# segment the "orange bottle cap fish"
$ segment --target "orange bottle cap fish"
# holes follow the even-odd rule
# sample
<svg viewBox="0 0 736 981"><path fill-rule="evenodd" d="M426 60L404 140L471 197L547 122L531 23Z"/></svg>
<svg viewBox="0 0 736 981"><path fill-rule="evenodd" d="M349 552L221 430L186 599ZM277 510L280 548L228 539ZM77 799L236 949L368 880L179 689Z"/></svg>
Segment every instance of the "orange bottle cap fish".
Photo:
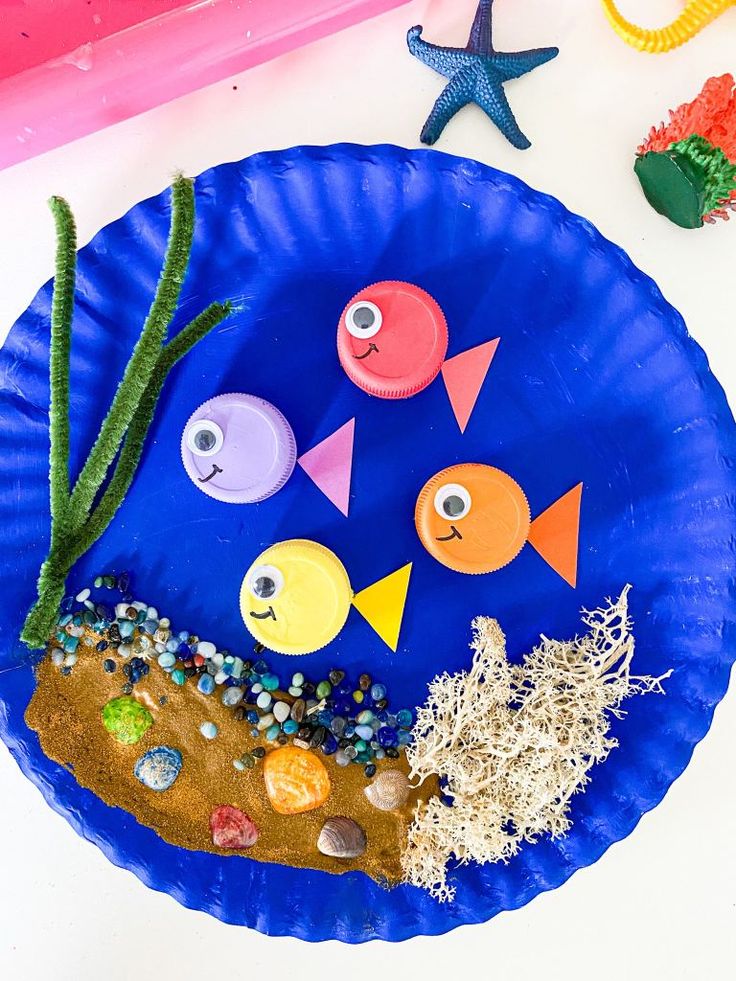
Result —
<svg viewBox="0 0 736 981"><path fill-rule="evenodd" d="M525 494L514 479L497 468L477 463L465 463L450 467L433 476L420 491L415 508L415 523L420 540L430 555L447 567L460 573L479 574L497 571L513 560L528 541L548 564L572 586L576 586L579 525L582 484L578 484L556 501L533 521Z"/></svg>
<svg viewBox="0 0 736 981"><path fill-rule="evenodd" d="M366 288L353 297L343 312L338 329L337 341L339 360L348 377L359 387L371 395L389 399L410 397L427 387L438 375L446 355L448 343L448 332L445 317L437 302L425 291L412 284L391 281L378 283Z"/></svg>

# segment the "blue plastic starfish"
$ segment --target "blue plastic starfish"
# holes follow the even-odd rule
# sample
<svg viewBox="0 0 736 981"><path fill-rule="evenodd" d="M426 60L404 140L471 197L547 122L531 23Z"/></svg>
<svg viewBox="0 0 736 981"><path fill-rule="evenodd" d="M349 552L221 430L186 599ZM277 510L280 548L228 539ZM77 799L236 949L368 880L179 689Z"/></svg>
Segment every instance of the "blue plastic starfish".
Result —
<svg viewBox="0 0 736 981"><path fill-rule="evenodd" d="M555 47L543 48L511 53L495 51L492 44L492 0L480 0L467 46L463 48L452 48L433 45L421 39L423 27L419 26L411 28L408 33L408 45L412 54L425 64L450 80L437 101L422 131L421 141L431 146L438 140L448 122L461 109L472 102L480 106L511 143L519 149L527 149L531 144L518 126L503 90L503 84L510 79L518 78L554 58L560 51Z"/></svg>

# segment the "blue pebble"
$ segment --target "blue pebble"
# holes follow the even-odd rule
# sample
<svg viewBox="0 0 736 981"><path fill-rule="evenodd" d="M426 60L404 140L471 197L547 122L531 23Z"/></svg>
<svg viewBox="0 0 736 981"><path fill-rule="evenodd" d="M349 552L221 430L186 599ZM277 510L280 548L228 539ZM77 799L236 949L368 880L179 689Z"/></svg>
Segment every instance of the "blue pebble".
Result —
<svg viewBox="0 0 736 981"><path fill-rule="evenodd" d="M373 730L371 726L367 725L360 725L355 728L355 734L361 739L369 741L373 738Z"/></svg>
<svg viewBox="0 0 736 981"><path fill-rule="evenodd" d="M184 642L188 640L189 634L187 631L180 631L177 635L180 641Z"/></svg>
<svg viewBox="0 0 736 981"><path fill-rule="evenodd" d="M142 622L140 628L143 632L149 634L153 634L158 628L158 622L154 620L147 619Z"/></svg>
<svg viewBox="0 0 736 981"><path fill-rule="evenodd" d="M260 731L256 728L252 728L254 729L251 729L250 733L253 738L258 738L260 735Z"/></svg>
<svg viewBox="0 0 736 981"><path fill-rule="evenodd" d="M119 631L122 637L126 638L131 636L135 628L135 624L129 620L123 620L118 623Z"/></svg>
<svg viewBox="0 0 736 981"><path fill-rule="evenodd" d="M320 725L324 726L329 727L332 720L333 716L332 712L328 710L321 710L317 715L317 719Z"/></svg>
<svg viewBox="0 0 736 981"><path fill-rule="evenodd" d="M396 718L399 726L406 728L410 727L413 722L413 712L409 709L401 709L396 714Z"/></svg>
<svg viewBox="0 0 736 981"><path fill-rule="evenodd" d="M206 673L200 676L197 687L200 692L206 695L211 695L216 686L215 685L214 678L210 675Z"/></svg>
<svg viewBox="0 0 736 981"><path fill-rule="evenodd" d="M386 687L382 684L375 683L377 684L373 684L370 690L370 694L373 701L379 701L385 698L387 693Z"/></svg>
<svg viewBox="0 0 736 981"><path fill-rule="evenodd" d="M321 750L324 755L332 755L338 750L338 741L332 733L328 733L321 746Z"/></svg>
<svg viewBox="0 0 736 981"><path fill-rule="evenodd" d="M64 650L70 653L74 653L79 645L79 638L66 635L63 641Z"/></svg>
<svg viewBox="0 0 736 981"><path fill-rule="evenodd" d="M343 735L347 738L351 738L355 734L356 728L353 723L349 723L344 727Z"/></svg>
<svg viewBox="0 0 736 981"><path fill-rule="evenodd" d="M254 710L247 711L246 717L248 722L254 725L258 722L260 717L258 712Z"/></svg>
<svg viewBox="0 0 736 981"><path fill-rule="evenodd" d="M269 670L268 666L264 660L258 660L253 667L253 671L256 675L261 676L267 674Z"/></svg>
<svg viewBox="0 0 736 981"><path fill-rule="evenodd" d="M299 725L296 721L292 719L287 719L282 725L283 732L288 735L294 734L299 730Z"/></svg>
<svg viewBox="0 0 736 981"><path fill-rule="evenodd" d="M168 651L159 655L157 660L160 667L165 670L168 668L172 668L176 662L176 658L174 654Z"/></svg>
<svg viewBox="0 0 736 981"><path fill-rule="evenodd" d="M267 729L265 733L265 737L268 741L272 741L276 740L281 731L281 726L277 723L275 723Z"/></svg>
<svg viewBox="0 0 736 981"><path fill-rule="evenodd" d="M277 676L273 674L267 674L262 677L261 682L266 691L273 691L279 688L279 680Z"/></svg>
<svg viewBox="0 0 736 981"><path fill-rule="evenodd" d="M138 759L134 766L134 775L147 788L157 792L163 792L171 787L179 775L182 765L182 756L179 750L165 746L160 746L151 749Z"/></svg>
<svg viewBox="0 0 736 981"><path fill-rule="evenodd" d="M114 660L110 658L106 658L103 663L103 667L106 673L114 673L116 669L116 664Z"/></svg>
<svg viewBox="0 0 736 981"><path fill-rule="evenodd" d="M183 643L179 645L177 653L180 660L184 661L191 660L193 656L193 652L191 650L186 644Z"/></svg>
<svg viewBox="0 0 736 981"><path fill-rule="evenodd" d="M72 615L69 613L59 618L58 623L59 626L65 626L72 621Z"/></svg>
<svg viewBox="0 0 736 981"><path fill-rule="evenodd" d="M178 649L179 645L178 639L172 637L167 641L165 646L167 651L171 653L176 653Z"/></svg>
<svg viewBox="0 0 736 981"><path fill-rule="evenodd" d="M398 736L394 729L387 726L384 726L378 730L376 737L381 746L385 748L395 747L398 743Z"/></svg>

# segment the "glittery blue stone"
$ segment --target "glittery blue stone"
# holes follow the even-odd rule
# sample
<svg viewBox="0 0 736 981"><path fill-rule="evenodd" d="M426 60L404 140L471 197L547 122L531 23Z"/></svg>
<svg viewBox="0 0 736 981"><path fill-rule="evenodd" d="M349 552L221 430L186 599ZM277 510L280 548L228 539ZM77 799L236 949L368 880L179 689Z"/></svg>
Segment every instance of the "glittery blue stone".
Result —
<svg viewBox="0 0 736 981"><path fill-rule="evenodd" d="M265 738L269 741L275 741L279 735L281 731L281 726L277 723L275 723L266 730L265 734Z"/></svg>
<svg viewBox="0 0 736 981"><path fill-rule="evenodd" d="M387 691L386 687L383 684L377 683L372 685L370 692L371 698L375 701L379 701L386 697Z"/></svg>
<svg viewBox="0 0 736 981"><path fill-rule="evenodd" d="M178 658L183 661L191 660L193 653L187 645L183 643L179 645L177 652Z"/></svg>
<svg viewBox="0 0 736 981"><path fill-rule="evenodd" d="M370 725L360 725L355 728L355 733L360 739L370 741L373 736L373 731Z"/></svg>
<svg viewBox="0 0 736 981"><path fill-rule="evenodd" d="M269 668L265 661L261 660L258 660L253 667L253 671L256 675L261 676L267 674L269 670Z"/></svg>
<svg viewBox="0 0 736 981"><path fill-rule="evenodd" d="M346 738L351 738L355 734L356 728L353 723L348 723L345 727L343 734Z"/></svg>
<svg viewBox="0 0 736 981"><path fill-rule="evenodd" d="M159 746L149 750L136 761L134 768L134 775L146 787L157 792L163 792L171 787L179 775L182 765L182 754L176 749L165 746Z"/></svg>
<svg viewBox="0 0 736 981"><path fill-rule="evenodd" d="M282 725L282 729L285 734L290 735L295 734L299 728L299 724L295 720L291 719L287 719Z"/></svg>
<svg viewBox="0 0 736 981"><path fill-rule="evenodd" d="M211 695L215 688L214 678L210 675L205 673L200 676L197 687L200 692L206 695Z"/></svg>
<svg viewBox="0 0 736 981"><path fill-rule="evenodd" d="M246 717L248 722L254 725L257 724L260 717L258 712L254 710L247 711Z"/></svg>
<svg viewBox="0 0 736 981"><path fill-rule="evenodd" d="M385 726L378 730L376 735L378 742L385 748L395 747L398 743L398 735L392 728Z"/></svg>
<svg viewBox="0 0 736 981"><path fill-rule="evenodd" d="M410 727L413 722L413 712L409 709L401 709L396 714L396 719L400 727Z"/></svg>
<svg viewBox="0 0 736 981"><path fill-rule="evenodd" d="M325 726L329 726L331 722L333 717L333 713L328 710L321 710L317 715L317 720L319 724Z"/></svg>
<svg viewBox="0 0 736 981"><path fill-rule="evenodd" d="M232 677L228 677L225 682L225 685L228 687L241 686L242 684L241 680L237 678Z"/></svg>
<svg viewBox="0 0 736 981"><path fill-rule="evenodd" d="M121 620L118 625L120 634L124 638L130 637L132 635L135 628L135 624L129 620Z"/></svg>
<svg viewBox="0 0 736 981"><path fill-rule="evenodd" d="M167 652L172 653L176 653L179 647L179 643L177 638L170 638L165 645Z"/></svg>

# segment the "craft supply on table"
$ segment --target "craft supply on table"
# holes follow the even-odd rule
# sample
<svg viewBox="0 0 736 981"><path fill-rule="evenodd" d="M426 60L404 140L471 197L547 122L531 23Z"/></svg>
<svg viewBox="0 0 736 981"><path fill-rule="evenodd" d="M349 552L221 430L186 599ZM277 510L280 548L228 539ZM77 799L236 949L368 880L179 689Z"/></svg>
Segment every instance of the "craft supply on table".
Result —
<svg viewBox="0 0 736 981"><path fill-rule="evenodd" d="M614 0L602 0L603 5L607 18L618 35L628 44L642 51L650 53L664 53L680 46L690 40L714 20L735 4L736 0L688 0L685 7L672 23L661 29L652 29L642 28L627 20L620 12Z"/></svg>
<svg viewBox="0 0 736 981"><path fill-rule="evenodd" d="M705 223L713 224L718 219L729 220L729 213L736 210L736 88L732 74L707 79L698 97L670 112L670 121L652 129L638 149L634 169L647 199L655 210L683 228L701 227Z"/></svg>
<svg viewBox="0 0 736 981"><path fill-rule="evenodd" d="M528 540L548 564L573 588L577 581L578 545L582 483L576 485L532 521L527 500L521 488L513 478L496 468L473 462L449 467L430 478L419 493L415 509L415 524L422 544L432 557L457 573L480 574L498 571L514 559Z"/></svg>
<svg viewBox="0 0 736 981"><path fill-rule="evenodd" d="M245 625L258 642L278 653L294 655L314 653L334 640L344 625L352 604L358 610L392 650L397 648L411 570L411 562L355 594L343 564L333 552L319 543L302 539L295 539L270 546L256 558L244 577L240 593L240 608Z"/></svg>
<svg viewBox="0 0 736 981"><path fill-rule="evenodd" d="M439 97L421 133L421 141L430 145L435 144L450 121L463 107L473 103L481 108L512 145L519 149L527 149L532 145L519 127L504 91L504 83L522 76L556 57L559 52L558 48L552 47L513 52L501 52L494 49L492 39L492 0L480 0L466 47L461 49L430 44L422 38L423 27L419 26L411 28L408 33L408 46L412 55L437 72L445 76L449 82Z"/></svg>

